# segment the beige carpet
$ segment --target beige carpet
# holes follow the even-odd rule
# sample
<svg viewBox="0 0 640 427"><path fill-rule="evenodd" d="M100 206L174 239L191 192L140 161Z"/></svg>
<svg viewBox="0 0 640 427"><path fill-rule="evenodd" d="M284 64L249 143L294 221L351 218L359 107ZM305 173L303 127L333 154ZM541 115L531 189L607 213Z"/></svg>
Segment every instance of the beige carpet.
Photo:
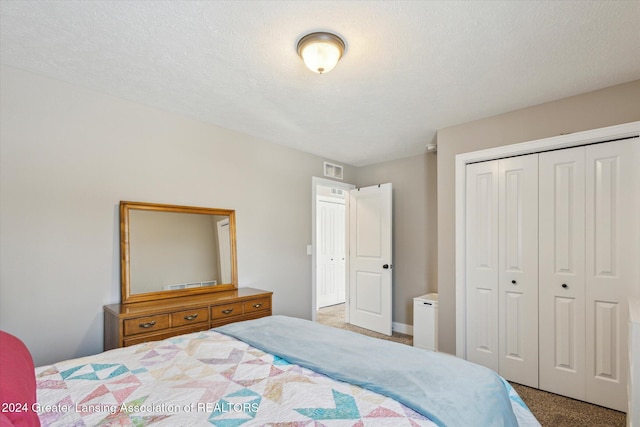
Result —
<svg viewBox="0 0 640 427"><path fill-rule="evenodd" d="M394 341L412 346L412 336L393 332L393 336L389 336L375 332L349 324L345 323L344 310L344 304L335 305L323 308L317 311L316 316L317 322L323 324L360 333L369 336Z"/></svg>
<svg viewBox="0 0 640 427"><path fill-rule="evenodd" d="M512 383L514 387L539 421L543 427L581 427L585 426L596 427L626 427L626 415L620 412L524 386ZM395 341L412 346L412 336L394 332L391 337L344 323L344 303L318 310L316 319L319 323L364 334L378 338Z"/></svg>

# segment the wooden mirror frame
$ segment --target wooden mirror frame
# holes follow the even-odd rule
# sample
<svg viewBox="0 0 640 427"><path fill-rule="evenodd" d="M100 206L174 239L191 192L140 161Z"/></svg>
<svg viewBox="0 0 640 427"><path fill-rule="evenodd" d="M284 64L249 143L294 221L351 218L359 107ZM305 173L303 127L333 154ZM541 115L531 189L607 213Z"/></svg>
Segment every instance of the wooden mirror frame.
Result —
<svg viewBox="0 0 640 427"><path fill-rule="evenodd" d="M160 300L164 299L203 294L226 291L237 289L237 266L235 210L195 207L138 202L120 201L120 242L121 264L121 303L126 304ZM131 294L130 271L130 242L129 238L130 224L129 214L130 210L142 210L149 211L228 216L229 220L231 267L231 283L205 287L175 290L166 290L135 294Z"/></svg>

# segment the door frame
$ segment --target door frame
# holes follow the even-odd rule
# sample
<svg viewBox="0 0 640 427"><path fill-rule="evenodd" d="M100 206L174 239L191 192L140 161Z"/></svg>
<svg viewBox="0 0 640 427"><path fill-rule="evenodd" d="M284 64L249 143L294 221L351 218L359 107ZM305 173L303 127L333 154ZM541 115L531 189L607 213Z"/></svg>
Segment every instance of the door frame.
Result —
<svg viewBox="0 0 640 427"><path fill-rule="evenodd" d="M456 155L455 161L455 281L456 345L456 356L466 359L466 273L465 269L466 237L465 221L466 217L466 164L520 155L537 153L551 150L568 148L629 137L640 136L640 121L623 124L525 142Z"/></svg>
<svg viewBox="0 0 640 427"><path fill-rule="evenodd" d="M316 253L317 237L317 226L316 222L317 206L317 187L321 186L339 189L346 191L356 188L356 185L313 176L312 181L312 240L311 244L312 270L311 293L311 320L316 322L317 274L317 257ZM347 197L345 200L345 235L349 236L349 201ZM346 300L345 304L349 304L349 274L345 273ZM349 255L349 242L346 238L345 247L345 253ZM345 272L349 272L349 259L347 255L346 259ZM348 324L348 310L345 310L345 320Z"/></svg>

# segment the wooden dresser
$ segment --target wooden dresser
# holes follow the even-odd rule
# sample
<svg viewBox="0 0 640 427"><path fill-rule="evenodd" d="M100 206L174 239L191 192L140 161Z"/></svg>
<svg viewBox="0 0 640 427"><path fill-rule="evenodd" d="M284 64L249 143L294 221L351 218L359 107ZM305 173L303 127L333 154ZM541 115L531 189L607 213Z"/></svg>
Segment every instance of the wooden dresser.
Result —
<svg viewBox="0 0 640 427"><path fill-rule="evenodd" d="M206 330L218 326L239 321L253 319L271 315L272 292L249 288L239 288L234 290L129 304L114 304L104 306L104 349L106 350L138 344L143 342L160 340L182 334Z"/></svg>

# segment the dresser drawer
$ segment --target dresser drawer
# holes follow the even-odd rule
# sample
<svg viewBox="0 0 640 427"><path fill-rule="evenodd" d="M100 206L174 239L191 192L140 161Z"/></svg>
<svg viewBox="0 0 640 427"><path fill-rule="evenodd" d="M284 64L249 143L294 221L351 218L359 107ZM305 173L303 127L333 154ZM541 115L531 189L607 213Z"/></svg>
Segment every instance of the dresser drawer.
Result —
<svg viewBox="0 0 640 427"><path fill-rule="evenodd" d="M126 336L166 329L169 327L169 314L160 314L162 315L157 315L125 320L124 323L124 335Z"/></svg>
<svg viewBox="0 0 640 427"><path fill-rule="evenodd" d="M251 313L256 311L269 310L271 307L271 298L265 297L267 298L256 299L244 302L243 305L244 309L244 313Z"/></svg>
<svg viewBox="0 0 640 427"><path fill-rule="evenodd" d="M238 288L231 290L223 290L202 294L167 298L154 301L136 302L124 304L112 304L104 307L104 350L164 339L189 332L206 330L226 324L268 316L272 315L272 292L251 288Z"/></svg>
<svg viewBox="0 0 640 427"><path fill-rule="evenodd" d="M226 305L212 306L211 309L211 318L215 320L216 319L220 319L229 317L238 316L243 314L243 307L242 303L231 303Z"/></svg>
<svg viewBox="0 0 640 427"><path fill-rule="evenodd" d="M125 338L123 345L125 347L142 343L162 340L183 334L208 330L209 328L208 324L201 324L175 329L169 329L156 333L141 335L135 335L129 338Z"/></svg>
<svg viewBox="0 0 640 427"><path fill-rule="evenodd" d="M182 311L171 314L171 323L172 327L176 327L186 325L194 324L204 322L208 322L209 318L209 312L208 307L203 307L195 309Z"/></svg>

